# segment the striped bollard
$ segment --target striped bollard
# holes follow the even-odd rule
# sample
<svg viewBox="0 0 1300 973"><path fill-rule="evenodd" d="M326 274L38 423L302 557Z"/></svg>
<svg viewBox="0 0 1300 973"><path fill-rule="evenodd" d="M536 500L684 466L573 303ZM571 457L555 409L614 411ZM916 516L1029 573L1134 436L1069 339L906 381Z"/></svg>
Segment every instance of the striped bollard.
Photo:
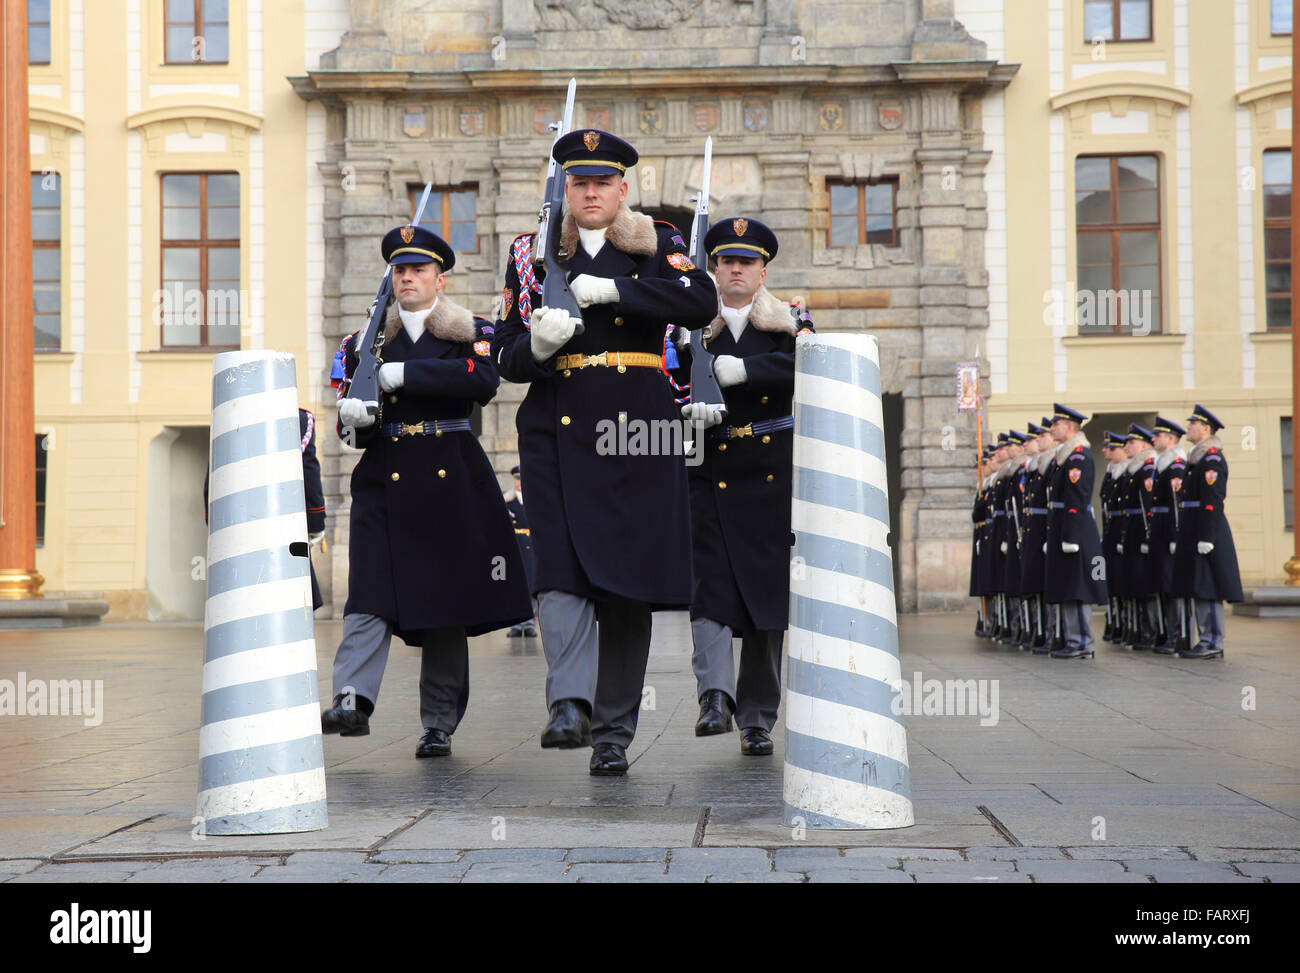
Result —
<svg viewBox="0 0 1300 973"><path fill-rule="evenodd" d="M796 348L793 465L791 596L785 710L784 823L824 829L882 829L913 825L905 728L890 706L897 693L890 684L901 679L890 548L887 543L889 513L880 393L878 344L874 337L857 334L818 334L799 337Z"/></svg>
<svg viewBox="0 0 1300 973"><path fill-rule="evenodd" d="M316 830L327 826L325 783L294 360L291 354L264 351L218 353L213 363L208 565L198 807L202 832L213 835L264 834Z"/></svg>

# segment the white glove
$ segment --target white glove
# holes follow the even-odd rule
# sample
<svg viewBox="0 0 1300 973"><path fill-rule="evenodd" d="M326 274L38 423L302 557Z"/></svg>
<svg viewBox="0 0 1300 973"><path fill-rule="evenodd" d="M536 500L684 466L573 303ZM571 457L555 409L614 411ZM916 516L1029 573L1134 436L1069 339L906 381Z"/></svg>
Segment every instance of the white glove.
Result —
<svg viewBox="0 0 1300 973"><path fill-rule="evenodd" d="M1197 550L1199 554L1206 555L1213 551L1215 545L1210 542L1200 541L1197 545Z"/></svg>
<svg viewBox="0 0 1300 973"><path fill-rule="evenodd" d="M680 351L689 346L691 338L691 332L680 326L675 326L672 337L673 344Z"/></svg>
<svg viewBox="0 0 1300 973"><path fill-rule="evenodd" d="M1140 553L1144 554L1144 555L1149 553L1149 548L1148 544L1144 543L1140 545Z"/></svg>
<svg viewBox="0 0 1300 973"><path fill-rule="evenodd" d="M748 380L743 360L734 356L724 355L715 357L713 364L714 375L720 387L726 388L742 384Z"/></svg>
<svg viewBox="0 0 1300 973"><path fill-rule="evenodd" d="M1042 552L1045 556L1047 552L1047 544L1045 541L1042 546Z"/></svg>
<svg viewBox="0 0 1300 973"><path fill-rule="evenodd" d="M541 362L550 357L574 335L575 322L565 310L542 307L534 310L530 319L530 339L531 353L536 361Z"/></svg>
<svg viewBox="0 0 1300 973"><path fill-rule="evenodd" d="M726 414L725 406L716 404L704 403L691 403L682 406L681 413L684 419L694 422L703 422L706 429L721 423Z"/></svg>
<svg viewBox="0 0 1300 973"><path fill-rule="evenodd" d="M617 287L613 279L584 274L576 277L569 283L569 288L580 308L585 308L594 304L617 303L620 298Z"/></svg>
<svg viewBox="0 0 1300 973"><path fill-rule="evenodd" d="M1169 542L1169 551L1170 555L1174 555L1176 552L1176 546L1177 548L1176 542Z"/></svg>
<svg viewBox="0 0 1300 973"><path fill-rule="evenodd" d="M311 547L319 547L325 536L325 531L320 531L320 532L309 534L309 543Z"/></svg>
<svg viewBox="0 0 1300 973"><path fill-rule="evenodd" d="M976 539L975 546L975 552L978 557L980 550L980 541Z"/></svg>
<svg viewBox="0 0 1300 973"><path fill-rule="evenodd" d="M377 402L363 402L355 398L348 397L340 401L338 411L339 420L342 426L361 429L367 428L375 423L375 417L368 410L368 406L379 407Z"/></svg>
<svg viewBox="0 0 1300 973"><path fill-rule="evenodd" d="M1005 541L1000 543L1000 551L1003 555L1007 553L1007 544Z"/></svg>
<svg viewBox="0 0 1300 973"><path fill-rule="evenodd" d="M1070 554L1079 552L1080 548L1078 544L1069 542L1064 542L1064 540L1061 545L1063 553Z"/></svg>
<svg viewBox="0 0 1300 973"><path fill-rule="evenodd" d="M377 381L382 391L389 392L404 386L404 363L385 363L380 366L377 373Z"/></svg>
<svg viewBox="0 0 1300 973"><path fill-rule="evenodd" d="M1123 556L1124 552L1124 547L1122 543L1118 543L1116 546L1117 553Z"/></svg>

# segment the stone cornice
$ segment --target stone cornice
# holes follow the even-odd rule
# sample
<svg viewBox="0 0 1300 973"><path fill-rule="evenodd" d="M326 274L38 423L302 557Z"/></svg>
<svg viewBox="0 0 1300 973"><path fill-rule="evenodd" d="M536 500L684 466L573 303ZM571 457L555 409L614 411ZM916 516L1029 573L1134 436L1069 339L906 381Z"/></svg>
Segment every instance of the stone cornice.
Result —
<svg viewBox="0 0 1300 973"><path fill-rule="evenodd" d="M143 128L157 123L199 118L232 123L254 131L261 130L263 122L262 117L242 109L198 104L186 104L161 107L142 111L128 117L126 123L129 129Z"/></svg>
<svg viewBox="0 0 1300 973"><path fill-rule="evenodd" d="M78 116L60 110L42 107L35 105L29 105L29 121L46 123L72 131L83 132L85 128L85 121Z"/></svg>
<svg viewBox="0 0 1300 973"><path fill-rule="evenodd" d="M1246 105L1267 97L1282 94L1291 94L1291 78L1285 78L1259 84L1243 89L1236 94L1236 100L1239 105Z"/></svg>
<svg viewBox="0 0 1300 973"><path fill-rule="evenodd" d="M744 93L787 90L793 87L855 87L907 84L999 88L1007 85L1020 66L992 61L957 60L951 61L895 62L891 64L845 66L805 64L790 66L752 66L739 73L735 67L648 69L634 71L612 68L571 71L558 69L506 71L319 70L287 79L299 96L308 101L324 98L375 95L463 95L468 91L509 96L562 92L569 76L579 77L579 91L597 89L603 97L621 91L653 90L658 93L703 89Z"/></svg>
<svg viewBox="0 0 1300 973"><path fill-rule="evenodd" d="M1148 82L1112 81L1073 89L1054 96L1048 101L1052 111L1058 111L1068 106L1089 101L1114 97L1146 98L1167 102L1179 107L1189 107L1191 98L1190 92L1176 87Z"/></svg>

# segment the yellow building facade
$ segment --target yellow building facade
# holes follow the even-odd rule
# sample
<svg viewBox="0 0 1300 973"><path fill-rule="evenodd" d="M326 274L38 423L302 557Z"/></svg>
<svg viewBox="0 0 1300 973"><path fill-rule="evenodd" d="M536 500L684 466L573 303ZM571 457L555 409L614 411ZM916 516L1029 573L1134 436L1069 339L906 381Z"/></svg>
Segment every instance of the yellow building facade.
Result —
<svg viewBox="0 0 1300 973"><path fill-rule="evenodd" d="M1107 31L1106 3L1058 0L1011 4L986 0L957 0L956 13L971 33L989 43L989 56L1021 64L1014 82L984 100L990 223L986 246L990 326L981 356L988 361L990 429L1022 428L1061 401L1097 418L1088 429L1095 446L1104 426L1120 431L1159 413L1181 423L1198 401L1216 413L1228 426L1221 435L1232 473L1227 504L1244 584L1280 581L1293 544L1284 495L1284 421L1291 413L1290 265L1277 234L1289 227L1291 119L1291 3L1277 0L1156 0L1112 5L1129 22ZM1098 235L1126 241L1146 230L1131 248L1135 261L1118 254L1119 287L1129 279L1150 290L1160 318L1132 314L1129 331L1089 334L1088 301L1109 275L1097 272ZM1117 223L1098 210L1099 197L1113 190L1150 196ZM1101 167L1114 158L1122 182L1104 186Z"/></svg>

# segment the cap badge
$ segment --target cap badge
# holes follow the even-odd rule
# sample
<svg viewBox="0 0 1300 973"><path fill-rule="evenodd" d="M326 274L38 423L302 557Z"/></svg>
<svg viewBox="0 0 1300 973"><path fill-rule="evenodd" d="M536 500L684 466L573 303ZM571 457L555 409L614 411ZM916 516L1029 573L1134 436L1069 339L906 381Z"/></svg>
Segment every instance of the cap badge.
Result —
<svg viewBox="0 0 1300 973"><path fill-rule="evenodd" d="M414 235L414 226L405 226L400 229L400 235L404 243L410 244Z"/></svg>
<svg viewBox="0 0 1300 973"><path fill-rule="evenodd" d="M733 227L734 231L738 237L743 237L748 226L748 221L744 218L738 218L733 221Z"/></svg>
<svg viewBox="0 0 1300 973"><path fill-rule="evenodd" d="M595 131L588 131L584 133L583 141L588 151L595 151L600 141L600 134Z"/></svg>

